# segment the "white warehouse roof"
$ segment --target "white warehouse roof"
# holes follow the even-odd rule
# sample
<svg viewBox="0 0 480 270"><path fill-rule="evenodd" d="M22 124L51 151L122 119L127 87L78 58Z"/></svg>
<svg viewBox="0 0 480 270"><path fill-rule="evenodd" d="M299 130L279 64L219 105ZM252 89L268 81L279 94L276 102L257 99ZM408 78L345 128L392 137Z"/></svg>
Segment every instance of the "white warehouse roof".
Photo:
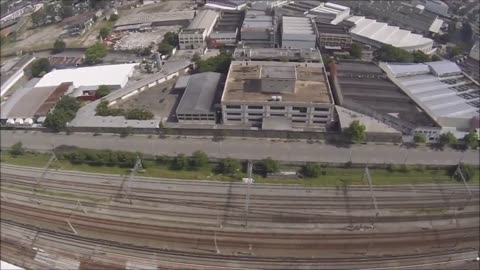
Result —
<svg viewBox="0 0 480 270"><path fill-rule="evenodd" d="M352 35L355 39L356 36L361 37L359 39L365 39L385 44L387 44L410 51L415 50L420 50L428 54L432 50L433 40L422 36L423 35L414 34L409 31L400 29L399 27L389 25L385 23L377 22L376 20L368 19L362 16L353 16L347 19L347 20L356 24L351 30Z"/></svg>
<svg viewBox="0 0 480 270"><path fill-rule="evenodd" d="M133 72L135 64L121 64L117 65L110 65L86 67L76 68L70 69L54 70L46 74L34 87L44 87L57 86L64 82L73 82L74 87L87 86L112 85L117 85L121 87L124 87Z"/></svg>
<svg viewBox="0 0 480 270"><path fill-rule="evenodd" d="M396 77L392 80L403 90L416 101L418 105L428 113L433 119L447 118L460 119L458 118L469 119L478 115L480 106L480 86L463 75L461 71L455 63L447 61L440 61L438 62L430 62L423 64L409 64L381 63L380 66L388 73Z"/></svg>

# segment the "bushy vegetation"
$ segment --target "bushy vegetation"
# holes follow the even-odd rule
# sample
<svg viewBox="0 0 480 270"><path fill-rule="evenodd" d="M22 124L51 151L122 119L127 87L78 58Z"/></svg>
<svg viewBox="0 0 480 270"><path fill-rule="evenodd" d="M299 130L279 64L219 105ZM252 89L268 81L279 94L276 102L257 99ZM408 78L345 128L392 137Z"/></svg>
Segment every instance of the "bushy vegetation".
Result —
<svg viewBox="0 0 480 270"><path fill-rule="evenodd" d="M395 47L391 45L384 45L374 53L375 58L377 61L390 62L418 63L422 63L432 61L436 61L440 60L438 57L432 58L421 51L408 52L408 51Z"/></svg>
<svg viewBox="0 0 480 270"><path fill-rule="evenodd" d="M427 142L426 141L426 138L424 134L418 133L414 135L414 142L418 144L423 143Z"/></svg>
<svg viewBox="0 0 480 270"><path fill-rule="evenodd" d="M94 166L111 166L128 167L132 167L135 165L138 153L127 152L123 151L102 150L84 149L76 149L78 150L57 154L59 159L64 159L68 160L73 164L88 164Z"/></svg>
<svg viewBox="0 0 480 270"><path fill-rule="evenodd" d="M9 149L9 154L14 157L23 155L25 153L25 149L23 148L23 144L20 142L19 142L15 144Z"/></svg>
<svg viewBox="0 0 480 270"><path fill-rule="evenodd" d="M124 109L118 108L113 108L108 106L108 102L106 101L102 101L97 105L96 110L96 115L103 116L123 116L127 119L136 120L148 120L153 119L154 115L150 111L143 109L136 108L125 111Z"/></svg>
<svg viewBox="0 0 480 270"><path fill-rule="evenodd" d="M52 129L56 131L61 131L66 128L66 124L75 118L76 113L81 106L79 101L75 98L68 96L64 96L56 105L53 111L47 115L46 119L44 123L44 126Z"/></svg>
<svg viewBox="0 0 480 270"><path fill-rule="evenodd" d="M39 58L41 59L34 60L31 66L31 75L34 77L41 77L52 70L52 68L47 58Z"/></svg>
<svg viewBox="0 0 480 270"><path fill-rule="evenodd" d="M478 168L477 168L474 166L462 163L460 163L459 166L461 173L467 182L475 178L475 177L479 177L478 174ZM452 167L452 176L455 180L459 181L463 181L461 177L460 173L457 172L457 168L456 165L453 169Z"/></svg>
<svg viewBox="0 0 480 270"><path fill-rule="evenodd" d="M452 146L456 144L457 144L457 139L452 132L448 132L441 134L439 137L439 143L442 147L448 145Z"/></svg>
<svg viewBox="0 0 480 270"><path fill-rule="evenodd" d="M66 47L66 43L62 40L61 39L57 39L54 43L53 48L53 53L57 53L62 52L64 51Z"/></svg>
<svg viewBox="0 0 480 270"><path fill-rule="evenodd" d="M161 43L158 44L158 52L163 55L171 55L172 52L174 48L176 48L178 45L178 34L174 32L167 32L164 36L164 37Z"/></svg>
<svg viewBox="0 0 480 270"><path fill-rule="evenodd" d="M99 37L101 37L103 39L107 38L110 33L112 29L109 27L102 27L99 32Z"/></svg>
<svg viewBox="0 0 480 270"><path fill-rule="evenodd" d="M97 44L93 45L86 50L85 55L85 63L89 65L94 65L101 62L103 58L107 55L108 51L107 47L103 44L99 43L95 43Z"/></svg>
<svg viewBox="0 0 480 270"><path fill-rule="evenodd" d="M362 47L359 45L355 43L353 43L349 51L351 56L355 58L360 59L362 56Z"/></svg>
<svg viewBox="0 0 480 270"><path fill-rule="evenodd" d="M366 129L365 125L364 125L357 120L354 120L346 130L346 134L350 141L354 143L360 143L365 141L366 139L366 132L365 134Z"/></svg>
<svg viewBox="0 0 480 270"><path fill-rule="evenodd" d="M95 93L96 97L100 98L108 95L109 93L110 95L111 89L108 87L110 86L104 85L100 85Z"/></svg>
<svg viewBox="0 0 480 270"><path fill-rule="evenodd" d="M232 59L231 55L230 55L223 51L221 51L221 53L215 57L211 57L205 60L200 59L199 57L195 59L195 63L197 72L210 72L227 73Z"/></svg>
<svg viewBox="0 0 480 270"><path fill-rule="evenodd" d="M261 160L258 164L258 172L264 175L266 175L270 173L274 173L278 172L280 168L278 162L268 157L268 158Z"/></svg>
<svg viewBox="0 0 480 270"><path fill-rule="evenodd" d="M320 165L316 163L312 163L310 162L308 163L302 167L301 172L303 176L312 178L320 176L322 172L322 169Z"/></svg>
<svg viewBox="0 0 480 270"><path fill-rule="evenodd" d="M226 175L234 175L240 171L241 165L237 160L231 158L227 158L222 160L218 163L216 170L219 173Z"/></svg>
<svg viewBox="0 0 480 270"><path fill-rule="evenodd" d="M476 149L478 147L479 141L478 134L475 132L470 132L464 136L463 140L466 146L472 148L472 149Z"/></svg>

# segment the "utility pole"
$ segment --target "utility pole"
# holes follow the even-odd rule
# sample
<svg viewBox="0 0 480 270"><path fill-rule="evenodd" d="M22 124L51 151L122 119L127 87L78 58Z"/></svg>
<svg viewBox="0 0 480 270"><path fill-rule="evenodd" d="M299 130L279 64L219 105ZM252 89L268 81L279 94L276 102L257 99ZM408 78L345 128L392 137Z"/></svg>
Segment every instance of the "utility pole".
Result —
<svg viewBox="0 0 480 270"><path fill-rule="evenodd" d="M129 197L131 189L131 185L135 175L139 169L143 168L142 166L142 162L139 156L137 156L137 159L133 169L132 170L130 174L127 182L126 185L124 185L122 189L123 195L124 198L129 199L128 197ZM131 199L130 202L131 203L132 203Z"/></svg>
<svg viewBox="0 0 480 270"><path fill-rule="evenodd" d="M36 183L35 187L37 187L39 183L45 176L52 162L57 160L57 158L54 151L52 149L52 154L47 163L44 167L42 172L41 176L36 179Z"/></svg>
<svg viewBox="0 0 480 270"><path fill-rule="evenodd" d="M76 231L70 222L69 219L65 219L65 220L69 226L71 230L72 230L75 235L78 235L77 231Z"/></svg>
<svg viewBox="0 0 480 270"><path fill-rule="evenodd" d="M459 175L462 180L465 187L469 195L469 200L467 201L470 201L472 197L472 194L469 186L463 174L459 163L452 177L457 174Z"/></svg>
<svg viewBox="0 0 480 270"><path fill-rule="evenodd" d="M218 247L216 237L216 232L214 232L214 242L217 255L218 254L220 254L221 253Z"/></svg>
<svg viewBox="0 0 480 270"><path fill-rule="evenodd" d="M252 173L253 167L253 163L250 159L248 162L247 169L247 190L245 202L244 225L246 229L248 225L248 213L249 209L250 193L251 183L253 182Z"/></svg>

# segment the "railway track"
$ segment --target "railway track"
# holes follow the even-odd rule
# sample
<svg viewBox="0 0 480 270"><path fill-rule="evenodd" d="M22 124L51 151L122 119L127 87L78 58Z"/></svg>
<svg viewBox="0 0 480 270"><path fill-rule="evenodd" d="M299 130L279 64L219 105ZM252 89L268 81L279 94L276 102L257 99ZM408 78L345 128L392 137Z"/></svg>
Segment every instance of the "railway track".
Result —
<svg viewBox="0 0 480 270"><path fill-rule="evenodd" d="M174 251L164 249L143 247L102 240L94 239L45 230L38 230L32 226L1 220L2 232L2 255L4 250L14 257L20 251L29 252L28 256L22 260L26 266L34 264L41 267L40 262L35 260L39 253L55 253L57 258L65 260L65 258L79 262L79 269L90 269L100 266L107 266L111 269L125 269L128 264L135 262L156 267L160 269L276 269L354 269L396 269L400 266L409 269L431 269L432 265L439 269L448 269L457 262L463 262L471 260L476 251L470 248L453 249L448 251L439 251L410 255L377 257L373 256L333 258L277 258L271 257L257 258L240 254L231 255L223 254L202 254ZM34 253L31 248L42 244L44 242L50 243L41 249L35 249ZM427 265L423 262L432 259L437 263ZM18 237L18 235L27 235L24 237ZM445 266L449 268L439 268Z"/></svg>
<svg viewBox="0 0 480 270"><path fill-rule="evenodd" d="M375 217L368 187L359 186L347 187L317 188L267 185L256 185L251 195L248 216L249 226L244 228L246 184L176 181L154 181L150 178L137 177L127 198L134 204L121 201L125 178L92 174L49 171L43 179L37 179L43 170L27 168L18 169L22 176L11 173L15 166L8 166L6 175L2 164L1 186L2 200L2 247L9 256L20 258L23 250L33 265L38 252L32 255L30 249L34 242L43 249L47 247L51 253L41 260L50 260L56 256L65 257L65 263L78 264L81 270L102 266L111 269L126 269L129 264L146 261L163 269L231 269L237 265L241 269L389 269L394 266L402 265L414 269L429 269L424 262L441 262L452 269L452 263L460 263L476 251L479 241L479 187L472 188L472 197L468 197L464 185L386 186L374 186L380 215ZM340 225L373 224L384 227L404 225L411 229L385 230L367 226L360 230L342 230ZM103 252L116 258L92 253L93 242L97 246L103 245ZM418 222L444 224L428 228L413 225ZM67 233L67 218L80 234ZM88 211L83 213L76 209L79 200ZM14 234L29 234L27 238L15 240ZM338 228L326 230L314 227L319 225ZM217 241L222 251L216 255ZM69 244L82 250L68 249ZM111 255L124 247L118 255Z"/></svg>

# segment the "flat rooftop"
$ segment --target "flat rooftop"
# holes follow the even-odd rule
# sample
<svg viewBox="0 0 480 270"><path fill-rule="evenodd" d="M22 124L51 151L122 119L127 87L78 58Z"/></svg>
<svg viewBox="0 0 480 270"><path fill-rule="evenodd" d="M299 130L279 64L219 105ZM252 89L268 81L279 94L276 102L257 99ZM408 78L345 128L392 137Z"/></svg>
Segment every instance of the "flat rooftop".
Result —
<svg viewBox="0 0 480 270"><path fill-rule="evenodd" d="M136 24L151 24L157 22L177 21L182 20L192 20L194 17L195 11L191 10L186 10L184 11L161 12L149 13L143 12L140 14L135 13L129 14L125 16L120 16L116 23L115 22L115 27Z"/></svg>
<svg viewBox="0 0 480 270"><path fill-rule="evenodd" d="M304 34L315 35L315 31L312 22L310 18L300 17L295 17L283 16L282 19L283 20L282 29L283 34Z"/></svg>
<svg viewBox="0 0 480 270"><path fill-rule="evenodd" d="M201 10L195 17L187 29L203 29L201 28L207 29L211 27L215 22L218 15L219 14L215 11L211 10Z"/></svg>
<svg viewBox="0 0 480 270"><path fill-rule="evenodd" d="M221 78L221 74L212 72L206 72L189 76L187 86L181 99L176 111L177 114L207 114L215 112L213 107L215 95Z"/></svg>
<svg viewBox="0 0 480 270"><path fill-rule="evenodd" d="M220 18L218 19L213 31L220 32L229 32L234 31L242 25L244 16L243 12L227 11L223 11Z"/></svg>
<svg viewBox="0 0 480 270"><path fill-rule="evenodd" d="M224 92L222 101L229 101L264 102L270 100L272 95L282 95L282 102L322 103L333 103L322 64L316 63L292 63L251 61L247 62L237 61L232 61ZM290 80L293 85L293 89L289 92L278 92L262 89L262 80L266 79L274 82L278 80L279 84L286 83L288 86Z"/></svg>

